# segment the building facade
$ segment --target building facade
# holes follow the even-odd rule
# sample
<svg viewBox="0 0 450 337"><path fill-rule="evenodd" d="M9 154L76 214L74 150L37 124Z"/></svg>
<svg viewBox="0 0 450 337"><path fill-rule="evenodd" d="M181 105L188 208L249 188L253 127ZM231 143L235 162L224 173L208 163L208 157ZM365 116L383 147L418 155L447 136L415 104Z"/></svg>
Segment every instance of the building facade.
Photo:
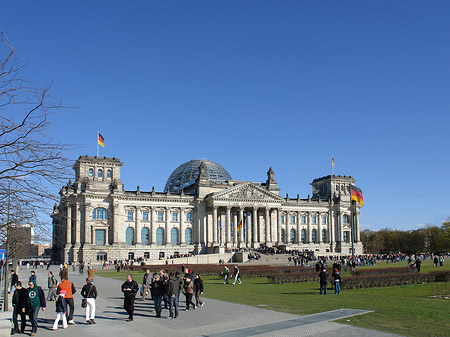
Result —
<svg viewBox="0 0 450 337"><path fill-rule="evenodd" d="M170 176L162 192L140 190L139 186L133 191L125 190L120 174L123 163L117 158L82 156L74 164L75 182L70 182L60 190L60 204L55 206L52 214L53 224L53 260L63 262L137 259L135 258L153 259L191 253L197 254L218 253L230 248L258 248L261 244L286 248L312 251L317 255L332 255L362 253L359 224L359 204L350 200L350 185L356 183L352 177L332 175L316 179L312 182L312 196L303 199L298 196L294 198L280 196L272 167L267 173L266 183L233 180L224 167L205 159L193 160L180 165Z"/></svg>

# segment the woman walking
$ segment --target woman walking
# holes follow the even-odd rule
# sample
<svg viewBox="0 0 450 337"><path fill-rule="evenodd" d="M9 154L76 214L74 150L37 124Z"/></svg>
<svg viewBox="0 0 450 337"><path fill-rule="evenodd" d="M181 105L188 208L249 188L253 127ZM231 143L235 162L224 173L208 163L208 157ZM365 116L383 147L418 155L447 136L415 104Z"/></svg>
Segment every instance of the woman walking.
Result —
<svg viewBox="0 0 450 337"><path fill-rule="evenodd" d="M203 280L202 279L199 274L196 274L195 276L194 283L195 291L196 305L202 307L203 307L204 303L200 298L200 295L202 295L204 290Z"/></svg>
<svg viewBox="0 0 450 337"><path fill-rule="evenodd" d="M85 309L86 309L85 313L86 323L89 324L96 324L95 319L95 317L96 303L95 303L97 295L97 291L95 285L93 284L92 283L90 278L86 278L86 285L83 286L81 293L81 295L86 303Z"/></svg>
<svg viewBox="0 0 450 337"><path fill-rule="evenodd" d="M184 284L183 288L185 293L186 299L186 309L184 310L189 311L190 309L190 304L192 307L194 311L196 307L195 305L192 301L192 299L194 292L194 284L190 278L188 277L187 276L184 280Z"/></svg>

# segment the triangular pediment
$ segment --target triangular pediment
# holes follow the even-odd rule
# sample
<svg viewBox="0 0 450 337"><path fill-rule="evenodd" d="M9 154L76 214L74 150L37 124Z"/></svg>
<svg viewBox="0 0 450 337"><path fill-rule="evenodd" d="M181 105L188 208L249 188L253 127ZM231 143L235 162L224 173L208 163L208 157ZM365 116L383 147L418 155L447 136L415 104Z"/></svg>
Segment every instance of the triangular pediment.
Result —
<svg viewBox="0 0 450 337"><path fill-rule="evenodd" d="M284 200L283 198L275 194L268 191L264 188L256 185L250 182L246 182L212 194L209 197L215 201L223 200L242 201L251 201L280 202Z"/></svg>

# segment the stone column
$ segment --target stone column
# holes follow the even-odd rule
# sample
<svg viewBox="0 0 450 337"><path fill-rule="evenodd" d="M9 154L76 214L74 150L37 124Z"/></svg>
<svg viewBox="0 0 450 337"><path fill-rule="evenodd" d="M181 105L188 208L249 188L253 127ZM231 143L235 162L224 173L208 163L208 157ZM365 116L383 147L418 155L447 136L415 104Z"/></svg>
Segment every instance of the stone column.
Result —
<svg viewBox="0 0 450 337"><path fill-rule="evenodd" d="M140 245L141 245L141 232L142 228L141 223L141 215L142 217L141 207L136 207L135 210L135 244Z"/></svg>
<svg viewBox="0 0 450 337"><path fill-rule="evenodd" d="M80 205L76 204L75 206L76 214L76 219L75 238L75 245L79 246L81 242L80 240L81 230L80 232L81 220L81 212Z"/></svg>
<svg viewBox="0 0 450 337"><path fill-rule="evenodd" d="M92 237L91 220L90 222L92 210L91 205L90 203L85 203L84 208L85 212L84 217L84 235L85 233L84 241L84 245L89 246L92 242Z"/></svg>
<svg viewBox="0 0 450 337"><path fill-rule="evenodd" d="M180 244L185 244L185 226L184 224L185 210L182 206L180 209Z"/></svg>
<svg viewBox="0 0 450 337"><path fill-rule="evenodd" d="M236 212L232 212L233 222L232 227L233 225L233 246L237 246L237 228L237 214Z"/></svg>
<svg viewBox="0 0 450 337"><path fill-rule="evenodd" d="M105 231L105 245L109 245L109 226L106 226Z"/></svg>
<svg viewBox="0 0 450 337"><path fill-rule="evenodd" d="M169 239L167 239L171 236L169 236L170 222L170 209L168 206L166 209L166 219L165 224L164 237L163 244L167 245L168 244L170 243Z"/></svg>
<svg viewBox="0 0 450 337"><path fill-rule="evenodd" d="M329 223L328 221L329 234L330 252L332 252L334 251L333 244L335 240L335 226L333 213L335 213L331 210L330 209L329 216Z"/></svg>
<svg viewBox="0 0 450 337"><path fill-rule="evenodd" d="M253 248L256 246L255 243L258 242L257 229L257 208L255 207L253 208L252 217L252 244Z"/></svg>
<svg viewBox="0 0 450 337"><path fill-rule="evenodd" d="M277 244L280 244L281 242L281 211L278 207L278 209L276 209L277 221L277 236L276 240ZM286 229L285 231L285 238L286 236ZM286 217L285 216L285 221L287 221Z"/></svg>
<svg viewBox="0 0 450 337"><path fill-rule="evenodd" d="M271 242L270 227L270 212L269 208L266 207L265 210L265 242L266 244Z"/></svg>
<svg viewBox="0 0 450 337"><path fill-rule="evenodd" d="M301 217L298 211L296 214L297 219L296 234L297 234L295 239L295 243L299 244L301 241L301 228L300 223L301 221Z"/></svg>
<svg viewBox="0 0 450 337"><path fill-rule="evenodd" d="M118 230L120 227L119 223L120 219L119 212L120 214L119 204L117 203L116 202L113 206L113 221L112 236L113 236L112 240L112 244L119 244L119 240L118 235L119 235Z"/></svg>
<svg viewBox="0 0 450 337"><path fill-rule="evenodd" d="M213 236L213 244L216 245L217 245L218 241L218 233L217 235L218 229L218 208L219 207L215 206L213 208L213 226L212 230Z"/></svg>
<svg viewBox="0 0 450 337"><path fill-rule="evenodd" d="M308 213L307 220L308 220L307 227L307 236L306 241L308 244L311 243L312 239L312 229L311 231L312 214L310 213Z"/></svg>
<svg viewBox="0 0 450 337"><path fill-rule="evenodd" d="M66 228L66 245L70 246L72 242L72 206L68 204L67 209Z"/></svg>
<svg viewBox="0 0 450 337"><path fill-rule="evenodd" d="M226 240L226 244L228 247L231 242L231 213L230 215L231 210L229 206L227 206L226 209Z"/></svg>
<svg viewBox="0 0 450 337"><path fill-rule="evenodd" d="M150 237L151 237L150 242L153 245L157 244L156 243L156 211L155 207L152 207L151 210L151 220Z"/></svg>

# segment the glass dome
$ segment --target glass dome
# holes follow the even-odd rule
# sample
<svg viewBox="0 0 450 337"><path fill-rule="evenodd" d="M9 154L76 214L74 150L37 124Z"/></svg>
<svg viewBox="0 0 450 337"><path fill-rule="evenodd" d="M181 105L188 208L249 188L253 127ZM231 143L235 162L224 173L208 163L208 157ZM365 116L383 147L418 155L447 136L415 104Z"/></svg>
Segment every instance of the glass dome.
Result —
<svg viewBox="0 0 450 337"><path fill-rule="evenodd" d="M179 192L181 188L184 188L193 184L194 184L199 175L200 170L199 169L200 166L203 162L206 168L206 173L208 177L210 182L214 183L218 183L227 181L232 179L230 175L223 167L216 163L210 161L206 159L195 159L181 165L174 170L168 179L165 186L164 191Z"/></svg>

